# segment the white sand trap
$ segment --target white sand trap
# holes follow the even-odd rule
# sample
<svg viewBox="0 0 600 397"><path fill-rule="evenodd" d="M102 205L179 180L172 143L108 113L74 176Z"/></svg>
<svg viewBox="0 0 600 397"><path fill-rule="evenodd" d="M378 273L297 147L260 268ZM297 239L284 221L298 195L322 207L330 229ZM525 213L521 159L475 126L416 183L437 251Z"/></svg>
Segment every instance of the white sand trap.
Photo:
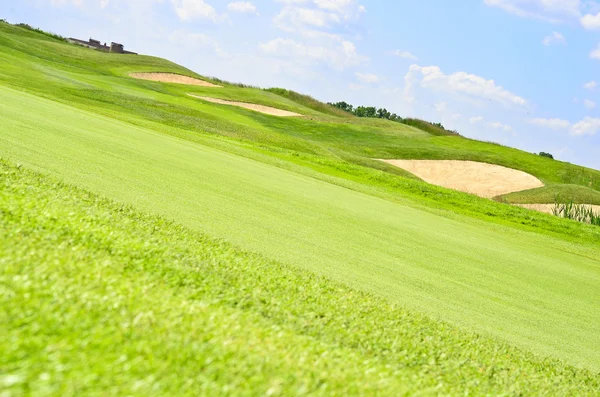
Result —
<svg viewBox="0 0 600 397"><path fill-rule="evenodd" d="M267 106L249 103L241 102L231 101L208 97L200 96L189 94L191 96L195 98L201 99L213 103L235 106L259 112L265 114L282 117L296 117L303 115L296 113L275 108Z"/></svg>
<svg viewBox="0 0 600 397"><path fill-rule="evenodd" d="M513 204L516 206L545 213L552 214L553 214L553 210L556 206L553 204ZM589 208L591 207L597 214L600 214L600 206L598 205L584 205Z"/></svg>
<svg viewBox="0 0 600 397"><path fill-rule="evenodd" d="M415 175L429 183L477 195L486 198L490 198L514 192L536 188L544 186L540 180L527 173L497 165L470 161L444 160L382 160L388 163L401 168Z"/></svg>
<svg viewBox="0 0 600 397"><path fill-rule="evenodd" d="M186 76L176 74L168 73L133 73L129 76L134 78L139 79L154 81L168 83L173 83L206 87L222 87L209 82Z"/></svg>

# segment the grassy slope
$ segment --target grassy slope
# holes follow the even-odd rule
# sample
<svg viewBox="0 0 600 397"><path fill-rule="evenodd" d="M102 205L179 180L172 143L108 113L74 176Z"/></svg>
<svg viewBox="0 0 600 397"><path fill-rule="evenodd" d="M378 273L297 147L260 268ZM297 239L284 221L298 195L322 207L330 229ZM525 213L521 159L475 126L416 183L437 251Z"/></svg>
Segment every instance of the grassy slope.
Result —
<svg viewBox="0 0 600 397"><path fill-rule="evenodd" d="M557 200L560 202L568 202L572 200L578 204L589 204L600 205L600 192L583 186L575 185L561 185L557 184L548 186L541 188L508 194L501 197L501 200L511 203L536 204L538 203L545 204L554 204Z"/></svg>
<svg viewBox="0 0 600 397"><path fill-rule="evenodd" d="M0 116L9 126L0 146L0 155L46 171L106 195L164 215L269 256L309 268L433 314L509 340L545 354L552 354L597 369L597 344L592 330L598 327L597 294L592 285L598 280L597 247L570 244L555 238L558 232L597 242L597 231L587 226L540 215L523 216L526 212L357 166L368 161L360 158L361 153L374 157L386 151L426 149L434 144L447 149L430 155L457 155L464 150L445 137L433 138L408 127L379 121L343 120L313 113L310 120L283 120L227 107L202 105L185 97L190 88L124 79L128 71L151 70L186 72L173 65L146 57L112 58L79 48L35 39L29 43L20 35L0 34L0 43L8 61L0 71L0 83L128 122L124 124L4 89ZM554 239L520 232L456 215L431 216L432 207L442 207L503 223L527 223L529 229L543 229L555 235ZM221 95L252 95L273 106L287 101L255 90L227 87ZM493 157L507 150L507 161L522 161L520 152L482 143L482 152ZM272 167L189 143L200 142L278 166ZM306 178L297 173L369 193L368 197ZM211 134L253 143L251 148L224 140L207 140ZM413 197L431 205L426 212L405 207L414 205ZM492 249L497 242L508 249L502 257ZM178 140L150 132L147 128L186 139ZM411 223L424 226L432 234L413 228ZM539 168L537 157L523 157ZM133 128L130 123L142 125L145 129ZM22 109L36 110L23 115Z"/></svg>
<svg viewBox="0 0 600 397"><path fill-rule="evenodd" d="M372 167L400 175L407 175L394 167L367 160L373 158L466 159L494 163L529 172L548 184L575 184L600 190L600 172L545 158L513 149L458 137L431 136L412 127L387 121L341 117L320 113L310 101L301 98L300 103L292 101L297 97L284 97L263 90L226 85L223 89L216 89L136 81L123 78L133 71L166 71L199 76L176 65L156 58L108 55L54 41L47 37L0 23L0 47L7 61L0 73L0 83L82 107L98 106L131 115L142 115L163 122L176 123L179 128L228 136L254 143L258 142L277 148L296 150L302 153L317 153L322 157L340 158L347 162ZM229 111L226 106L204 104L186 96L190 92L227 99L259 103L305 114L309 119L277 119L249 111ZM173 120L174 111L186 115Z"/></svg>
<svg viewBox="0 0 600 397"><path fill-rule="evenodd" d="M542 361L528 353L506 345L403 310L380 299L242 251L156 217L150 217L85 192L0 162L0 264L2 317L0 347L0 390L11 393L73 395L100 393L104 395L214 395L231 393L285 395L309 393L315 395L359 395L416 393L423 395L455 394L498 395L595 395L600 389L598 378L587 371L575 369L556 361Z"/></svg>
<svg viewBox="0 0 600 397"><path fill-rule="evenodd" d="M499 336L546 354L551 354L585 365L600 367L594 330L600 325L599 291L596 287L600 277L596 249L498 227L491 228L462 219L452 220L355 192L243 158L74 109L46 100L0 88L0 116L6 129L0 138L0 155L30 167L51 172L66 180L145 210L157 213L240 246L379 294L416 309Z"/></svg>

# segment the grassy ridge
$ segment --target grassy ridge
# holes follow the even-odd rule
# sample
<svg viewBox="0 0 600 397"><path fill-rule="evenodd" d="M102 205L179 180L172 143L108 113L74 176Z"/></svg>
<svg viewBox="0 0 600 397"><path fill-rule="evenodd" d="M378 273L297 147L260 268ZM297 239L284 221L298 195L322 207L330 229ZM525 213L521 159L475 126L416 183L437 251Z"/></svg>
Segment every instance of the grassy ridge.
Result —
<svg viewBox="0 0 600 397"><path fill-rule="evenodd" d="M533 174L547 184L575 184L600 190L600 172L566 163L540 158L536 155L501 146L458 137L434 136L412 127L389 121L338 117L305 97L288 93L285 97L264 90L227 85L221 89L210 89L135 80L126 77L132 71L161 71L178 73L201 77L179 66L157 58L138 56L134 57L105 54L45 38L37 40L34 33L9 25L0 23L0 48L6 60L0 73L0 83L77 106L121 113L121 117L127 118L127 114L150 117L160 122L177 123L178 127L194 132L218 134L252 143L260 143L276 149L296 150L301 153L317 153L322 157L341 159L348 163L372 167L388 172L403 175L402 171L364 160L376 158L451 159L480 161L503 165ZM257 103L306 114L309 119L280 119L241 109L229 109L224 105L202 104L186 95L191 92L226 99ZM175 107L182 117L173 117Z"/></svg>
<svg viewBox="0 0 600 397"><path fill-rule="evenodd" d="M239 250L159 218L152 217L0 161L0 279L3 285L0 349L0 390L12 394L59 394L63 396L88 394L121 395L175 394L180 395L262 394L277 395L307 394L318 395L412 394L431 395L469 394L480 395L596 395L600 390L597 374L567 366L559 361L543 360L528 353L402 309L380 299L315 276Z"/></svg>

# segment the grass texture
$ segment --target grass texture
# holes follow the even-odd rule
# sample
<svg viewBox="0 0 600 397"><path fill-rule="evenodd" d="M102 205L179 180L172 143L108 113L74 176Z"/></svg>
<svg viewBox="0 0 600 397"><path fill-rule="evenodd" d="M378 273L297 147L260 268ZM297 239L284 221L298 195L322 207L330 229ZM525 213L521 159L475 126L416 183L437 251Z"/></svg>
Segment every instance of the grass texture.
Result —
<svg viewBox="0 0 600 397"><path fill-rule="evenodd" d="M29 167L56 175L62 179L103 195L171 219L215 237L223 238L244 249L310 270L367 291L375 292L403 305L504 338L525 347L596 368L600 365L595 331L600 324L597 247L571 243L501 227L491 227L461 219L447 219L421 210L350 190L249 159L129 125L11 90L0 88L0 115L6 128L0 139L0 155Z"/></svg>
<svg viewBox="0 0 600 397"><path fill-rule="evenodd" d="M0 249L1 321L0 390L5 395L273 395L568 395L593 396L600 391L599 377L585 370L577 369L555 360L544 360L518 349L403 309L376 297L244 251L157 217L148 217L130 208L0 161Z"/></svg>
<svg viewBox="0 0 600 397"><path fill-rule="evenodd" d="M517 203L566 192L575 200L594 200L600 186L600 172L500 146L453 136L440 136L399 123L342 116L311 98L279 89L268 91L224 83L224 88L202 88L129 79L130 72L157 71L202 77L160 58L106 54L70 45L30 30L0 23L0 159L0 246L2 318L0 385L12 395L149 394L334 394L593 395L598 393L600 306L600 228L542 214L426 184L401 170L371 159L378 158L462 159L490 162L530 172L548 185L544 188L498 199ZM281 119L242 109L194 100L189 93L263 104L301 113L306 117Z"/></svg>

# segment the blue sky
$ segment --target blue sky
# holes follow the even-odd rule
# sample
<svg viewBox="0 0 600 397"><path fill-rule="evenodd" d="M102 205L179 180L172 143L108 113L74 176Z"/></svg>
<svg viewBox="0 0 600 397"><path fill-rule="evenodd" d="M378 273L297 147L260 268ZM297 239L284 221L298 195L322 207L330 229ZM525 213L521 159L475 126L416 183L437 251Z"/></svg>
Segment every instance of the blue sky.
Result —
<svg viewBox="0 0 600 397"><path fill-rule="evenodd" d="M23 22L67 36L123 42L129 50L164 57L184 65L201 74L265 87L280 86L309 94L326 101L345 100L354 104L376 105L405 116L413 116L440 122L466 136L497 142L534 152L548 151L560 159L600 169L600 2L580 0L439 0L417 1L343 0L3 0L0 5L0 17L12 22Z"/></svg>

